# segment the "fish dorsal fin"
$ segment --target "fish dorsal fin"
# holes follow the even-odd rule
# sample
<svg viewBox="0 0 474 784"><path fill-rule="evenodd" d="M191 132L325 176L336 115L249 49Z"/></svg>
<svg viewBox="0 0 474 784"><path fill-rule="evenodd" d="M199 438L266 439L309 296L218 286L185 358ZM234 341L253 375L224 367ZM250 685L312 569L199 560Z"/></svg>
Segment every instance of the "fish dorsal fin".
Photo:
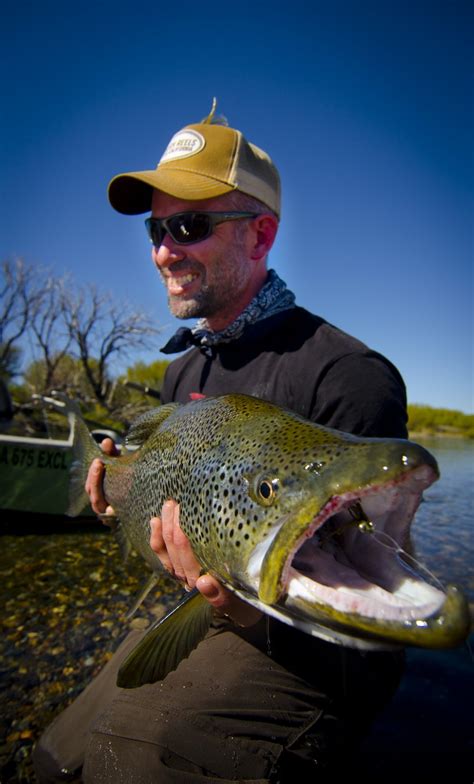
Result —
<svg viewBox="0 0 474 784"><path fill-rule="evenodd" d="M212 619L212 607L195 588L174 610L151 626L141 641L125 660L118 673L117 686L124 688L135 688L147 683L153 683L164 678L168 673L176 669L181 660L187 657L207 633Z"/></svg>
<svg viewBox="0 0 474 784"><path fill-rule="evenodd" d="M132 423L129 431L126 437L126 445L141 446L148 438L155 429L179 407L179 403L171 403L157 407L146 412L140 416Z"/></svg>

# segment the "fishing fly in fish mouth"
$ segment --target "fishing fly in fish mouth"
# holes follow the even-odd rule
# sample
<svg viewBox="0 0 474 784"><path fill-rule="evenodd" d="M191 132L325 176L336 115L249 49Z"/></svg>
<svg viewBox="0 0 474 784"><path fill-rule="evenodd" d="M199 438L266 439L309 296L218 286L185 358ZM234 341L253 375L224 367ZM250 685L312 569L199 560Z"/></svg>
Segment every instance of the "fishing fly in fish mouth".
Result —
<svg viewBox="0 0 474 784"><path fill-rule="evenodd" d="M351 492L333 497L317 514L296 543L294 552L290 553L281 572L281 584L286 595L285 602L288 607L298 607L298 600L326 604L335 611L353 613L386 621L392 620L407 621L432 614L443 604L444 594L421 579L414 569L415 559L405 550L411 521L421 498L421 492L435 480L436 474L432 469L422 466L400 480L363 490L356 496ZM259 595L266 596L261 585Z"/></svg>
<svg viewBox="0 0 474 784"><path fill-rule="evenodd" d="M337 643L370 650L410 644L426 647L450 647L465 638L469 624L466 600L456 588L430 585L407 552L410 527L424 490L438 478L438 467L432 455L419 445L404 440L357 437L325 428L260 399L243 395L226 395L192 402L186 405L169 404L146 413L133 424L127 440L135 449L119 458L103 458L107 465L105 491L119 517L125 540L145 558L157 580L162 566L149 546L149 521L170 497L180 503L180 524L203 568L252 606L314 636ZM170 616L151 628L140 647L122 667L119 682L121 686L134 686L161 678L197 645L209 626L212 609L196 591ZM75 428L75 450L78 458L73 467L71 514L78 513L84 502L84 475L98 448L72 411Z"/></svg>

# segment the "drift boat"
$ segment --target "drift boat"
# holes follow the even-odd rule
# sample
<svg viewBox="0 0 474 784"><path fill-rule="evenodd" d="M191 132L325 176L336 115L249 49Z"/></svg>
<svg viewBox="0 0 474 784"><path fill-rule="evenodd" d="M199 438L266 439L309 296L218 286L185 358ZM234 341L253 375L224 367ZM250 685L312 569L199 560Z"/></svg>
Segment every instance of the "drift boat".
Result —
<svg viewBox="0 0 474 784"><path fill-rule="evenodd" d="M74 426L70 426L69 435L64 439L58 438L11 435L4 432L0 434L0 509L16 512L35 513L49 515L64 515L68 506L69 469L73 458L72 447L74 436ZM121 440L117 432L104 429L90 431L97 442L108 436L117 441ZM35 396L40 402L51 406L58 411L64 411L65 403L54 398ZM93 516L92 510L88 507L82 516Z"/></svg>

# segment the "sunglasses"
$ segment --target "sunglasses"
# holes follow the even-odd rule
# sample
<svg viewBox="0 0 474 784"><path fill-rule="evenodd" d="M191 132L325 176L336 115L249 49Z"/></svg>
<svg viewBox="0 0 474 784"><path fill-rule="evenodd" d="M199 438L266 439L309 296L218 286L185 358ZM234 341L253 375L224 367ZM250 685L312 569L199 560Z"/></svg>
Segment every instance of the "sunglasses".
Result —
<svg viewBox="0 0 474 784"><path fill-rule="evenodd" d="M247 218L255 218L259 213L233 211L235 212L185 212L172 215L166 218L146 218L145 224L150 240L155 246L160 246L167 232L175 243L183 245L195 243L202 241L211 235L215 226L223 222Z"/></svg>

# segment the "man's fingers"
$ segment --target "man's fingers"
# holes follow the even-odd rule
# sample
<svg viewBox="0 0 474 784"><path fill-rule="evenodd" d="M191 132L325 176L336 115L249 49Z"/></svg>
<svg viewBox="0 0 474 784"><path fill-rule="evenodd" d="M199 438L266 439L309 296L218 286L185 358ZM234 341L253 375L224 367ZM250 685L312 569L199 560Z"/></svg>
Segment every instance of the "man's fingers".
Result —
<svg viewBox="0 0 474 784"><path fill-rule="evenodd" d="M200 566L195 557L188 539L180 527L179 522L179 504L172 500L167 500L162 509L161 518L154 518L151 522L151 534L150 545L166 569L178 579L185 583L189 588L193 588L200 573Z"/></svg>
<svg viewBox="0 0 474 784"><path fill-rule="evenodd" d="M96 514L101 514L105 512L107 507L107 503L104 496L102 485L105 468L100 458L95 458L91 464L86 481L85 488L86 491L89 496L91 507Z"/></svg>
<svg viewBox="0 0 474 784"><path fill-rule="evenodd" d="M168 555L167 548L162 533L162 521L160 517L153 517L150 522L151 531L150 544L151 549L155 552L163 566L173 577L175 573L173 565Z"/></svg>
<svg viewBox="0 0 474 784"><path fill-rule="evenodd" d="M193 588L200 572L200 566L194 555L188 539L180 527L179 522L179 505L174 501L166 501L162 510L163 536L167 549L168 555L172 563L176 577L180 580L186 583L188 587Z"/></svg>
<svg viewBox="0 0 474 784"><path fill-rule="evenodd" d="M180 580L185 581L185 574L181 562L179 550L175 545L174 540L175 512L176 503L172 501L168 501L163 505L161 517L153 517L150 522L151 529L150 546L157 556L165 569L173 576Z"/></svg>
<svg viewBox="0 0 474 784"><path fill-rule="evenodd" d="M214 578L208 574L200 576L200 565L195 557L188 539L180 527L179 522L179 504L172 500L165 502L162 508L161 517L155 517L151 519L150 547L157 555L164 568L178 579L184 582L187 587L192 588L196 587L207 601L222 615L227 615L237 624L245 626L255 623L261 616L260 612L235 596Z"/></svg>
<svg viewBox="0 0 474 784"><path fill-rule="evenodd" d="M105 473L105 467L100 458L96 458L92 462L87 475L85 486L85 490L89 497L91 506L94 512L98 515L103 515L105 512L109 517L113 517L115 513L112 507L108 506L103 489L103 481ZM117 456L119 453L113 440L108 437L101 442L101 448L103 452L109 456Z"/></svg>
<svg viewBox="0 0 474 784"><path fill-rule="evenodd" d="M170 500L163 504L161 516L162 528L162 535L167 556L172 565L172 573L179 579L184 581L185 577L181 564L181 560L179 551L175 544L174 539L175 518L177 503Z"/></svg>
<svg viewBox="0 0 474 784"><path fill-rule="evenodd" d="M200 592L220 615L224 615L229 617L231 621L243 627L249 626L255 623L262 617L262 613L257 609L238 598L209 574L205 574L197 579L196 583L196 587Z"/></svg>
<svg viewBox="0 0 474 784"><path fill-rule="evenodd" d="M229 602L230 592L226 589L214 578L210 574L205 574L196 580L196 587L199 591L215 609L222 609L225 613L225 607Z"/></svg>
<svg viewBox="0 0 474 784"><path fill-rule="evenodd" d="M114 441L110 438L106 438L102 440L100 445L103 452L109 456L117 456L120 454L116 446Z"/></svg>
<svg viewBox="0 0 474 784"><path fill-rule="evenodd" d="M174 537L176 548L179 553L180 562L181 566L181 570L184 575L184 580L188 588L194 588L201 571L199 563L195 557L192 548L188 539L180 527L179 522L175 522Z"/></svg>

